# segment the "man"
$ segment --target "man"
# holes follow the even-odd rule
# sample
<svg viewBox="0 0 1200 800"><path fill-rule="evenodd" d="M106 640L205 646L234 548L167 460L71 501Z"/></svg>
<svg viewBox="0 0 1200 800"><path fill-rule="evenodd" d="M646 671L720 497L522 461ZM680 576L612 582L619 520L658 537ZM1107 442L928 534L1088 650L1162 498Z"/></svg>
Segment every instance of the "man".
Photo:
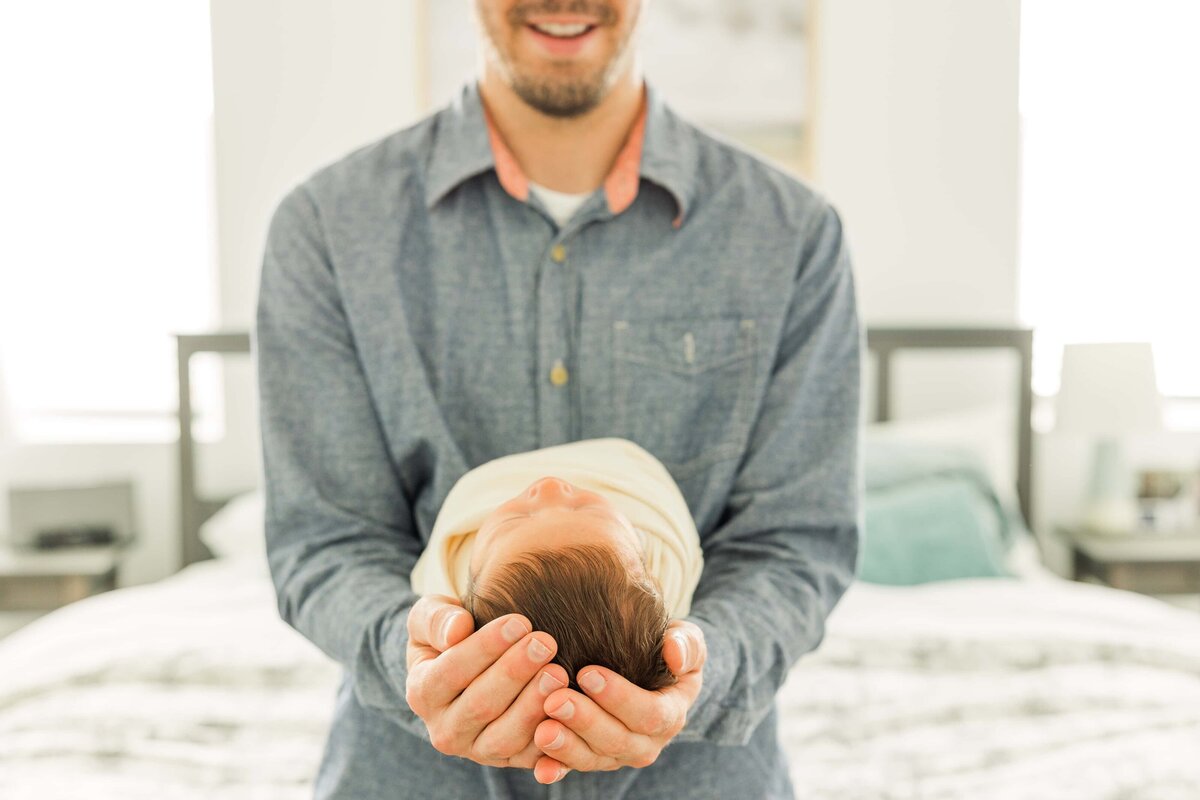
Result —
<svg viewBox="0 0 1200 800"><path fill-rule="evenodd" d="M822 638L823 622L854 575L858 534L858 432L860 339L849 253L837 212L805 184L680 119L641 76L633 44L641 15L640 0L474 0L484 51L480 75L448 107L319 171L284 197L272 220L263 265L255 336L266 479L268 553L283 618L346 667L316 791L318 797L790 798L792 791L778 739L774 696L792 664ZM556 642L519 615L507 615L474 632L471 618L452 597L415 597L408 578L449 488L467 469L502 455L601 435L631 438L663 460L681 487L702 537L705 565L689 618L672 622L662 651L678 683L647 693L602 666L580 670L578 693L552 658Z"/></svg>

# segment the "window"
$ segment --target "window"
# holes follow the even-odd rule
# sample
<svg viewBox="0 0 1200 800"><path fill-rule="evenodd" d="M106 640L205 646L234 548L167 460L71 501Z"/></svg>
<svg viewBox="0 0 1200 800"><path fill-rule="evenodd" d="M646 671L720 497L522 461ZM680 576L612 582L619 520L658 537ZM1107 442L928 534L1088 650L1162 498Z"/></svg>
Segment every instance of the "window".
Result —
<svg viewBox="0 0 1200 800"><path fill-rule="evenodd" d="M1161 392L1173 396L1200 396L1200 362L1194 350L1200 341L1200 146L1200 106L1197 85L1200 74L1200 4L1194 0L1144 0L1134 3L1111 0L1042 0L1021 4L1020 109L1022 123L1021 312L1024 322L1037 328L1035 389L1042 394L1056 393L1063 342L1140 340L1153 342Z"/></svg>
<svg viewBox="0 0 1200 800"><path fill-rule="evenodd" d="M208 3L197 0L40 0L0 4L0 88L5 117L0 155L0 357L18 435L23 440L170 439L177 399L173 332L209 329L215 321L211 52ZM196 394L212 399L217 389L211 369Z"/></svg>

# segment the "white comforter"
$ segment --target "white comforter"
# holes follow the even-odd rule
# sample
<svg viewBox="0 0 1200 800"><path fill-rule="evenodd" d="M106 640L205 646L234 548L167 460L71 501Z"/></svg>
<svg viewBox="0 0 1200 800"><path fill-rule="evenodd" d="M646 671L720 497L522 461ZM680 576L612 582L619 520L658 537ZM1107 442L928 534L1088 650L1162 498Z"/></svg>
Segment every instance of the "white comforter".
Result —
<svg viewBox="0 0 1200 800"><path fill-rule="evenodd" d="M1200 798L1200 617L1132 594L1056 581L978 580L949 582L917 588L852 587L831 617L824 645L797 665L780 695L785 743L798 796L809 798L1152 798ZM107 593L61 610L0 641L0 794L1 798L306 798L324 743L339 667L278 619L269 580L255 563L200 563L159 584Z"/></svg>
<svg viewBox="0 0 1200 800"><path fill-rule="evenodd" d="M1200 616L1132 593L1063 581L976 579L900 588L855 585L830 617L826 641L793 670L778 698L786 721L781 732L798 795L807 798L934 798L1084 800L1200 798Z"/></svg>

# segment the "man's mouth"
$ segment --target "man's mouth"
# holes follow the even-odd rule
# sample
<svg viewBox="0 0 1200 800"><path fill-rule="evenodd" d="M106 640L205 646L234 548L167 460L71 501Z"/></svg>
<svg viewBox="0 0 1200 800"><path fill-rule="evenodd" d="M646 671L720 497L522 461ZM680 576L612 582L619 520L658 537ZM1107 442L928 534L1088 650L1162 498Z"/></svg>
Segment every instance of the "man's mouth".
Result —
<svg viewBox="0 0 1200 800"><path fill-rule="evenodd" d="M596 25L585 23L558 23L544 22L542 23L532 23L527 26L543 34L559 39L574 39L584 36L593 29Z"/></svg>
<svg viewBox="0 0 1200 800"><path fill-rule="evenodd" d="M529 33L544 54L556 59L566 59L580 57L586 52L595 49L594 42L599 36L599 28L602 22L594 17L556 14L552 16L533 16L525 19L524 24Z"/></svg>

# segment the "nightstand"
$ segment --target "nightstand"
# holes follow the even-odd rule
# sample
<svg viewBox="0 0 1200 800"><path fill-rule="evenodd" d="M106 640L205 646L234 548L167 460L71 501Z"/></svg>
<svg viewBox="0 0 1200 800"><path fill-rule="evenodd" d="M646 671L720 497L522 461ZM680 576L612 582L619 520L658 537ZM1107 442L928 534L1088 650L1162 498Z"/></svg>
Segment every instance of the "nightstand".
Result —
<svg viewBox="0 0 1200 800"><path fill-rule="evenodd" d="M116 588L121 551L114 547L65 548L60 550L44 550L23 549L0 546L0 636L8 633L46 612L91 595Z"/></svg>
<svg viewBox="0 0 1200 800"><path fill-rule="evenodd" d="M1071 549L1074 580L1094 578L1112 587L1156 595L1200 594L1200 528L1176 533L1150 532L1134 530L1124 534L1103 534L1076 525L1058 525L1055 532Z"/></svg>

